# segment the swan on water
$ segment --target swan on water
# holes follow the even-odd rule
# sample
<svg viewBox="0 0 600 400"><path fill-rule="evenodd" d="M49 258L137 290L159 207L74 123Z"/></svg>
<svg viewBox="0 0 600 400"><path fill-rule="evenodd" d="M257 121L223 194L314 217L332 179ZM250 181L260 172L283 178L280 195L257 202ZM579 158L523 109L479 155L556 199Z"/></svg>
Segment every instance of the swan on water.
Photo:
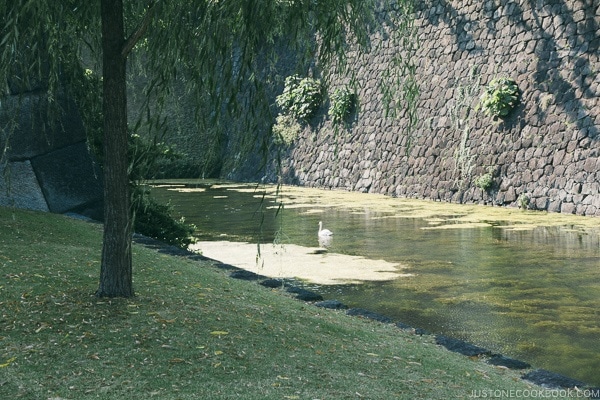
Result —
<svg viewBox="0 0 600 400"><path fill-rule="evenodd" d="M322 228L322 221L319 221L319 226L318 235L319 237L323 237L332 236L333 234L330 230Z"/></svg>

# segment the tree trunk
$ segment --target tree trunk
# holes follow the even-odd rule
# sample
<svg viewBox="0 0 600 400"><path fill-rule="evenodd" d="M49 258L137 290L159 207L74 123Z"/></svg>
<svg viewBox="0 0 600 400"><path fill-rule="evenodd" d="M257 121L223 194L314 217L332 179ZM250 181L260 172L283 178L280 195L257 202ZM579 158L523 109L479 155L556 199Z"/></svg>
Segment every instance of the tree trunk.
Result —
<svg viewBox="0 0 600 400"><path fill-rule="evenodd" d="M101 0L103 67L103 117L104 141L103 145L104 163L104 230L101 269L99 287L95 295L102 297L130 297L134 295L132 281L131 218L127 155L128 141L126 97L126 58L122 53L124 42L123 5L122 0Z"/></svg>

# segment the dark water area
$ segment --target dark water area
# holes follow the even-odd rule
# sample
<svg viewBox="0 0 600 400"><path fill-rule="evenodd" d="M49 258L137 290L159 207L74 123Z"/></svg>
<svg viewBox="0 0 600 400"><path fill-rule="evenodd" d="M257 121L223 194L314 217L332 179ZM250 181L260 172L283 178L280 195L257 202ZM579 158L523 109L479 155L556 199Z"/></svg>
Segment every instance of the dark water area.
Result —
<svg viewBox="0 0 600 400"><path fill-rule="evenodd" d="M317 225L320 220L335 233L328 252L362 256L402 264L411 276L390 281L343 285L307 285L328 299L336 299L352 307L366 308L427 331L462 339L497 352L594 385L600 385L600 238L596 231L590 233L570 226L553 226L519 229L508 223L466 225L454 228L451 216L441 224L429 218L400 218L392 213L368 207L319 207L317 198L313 203L281 208L276 200L245 184L215 185L211 182L200 181L189 185L153 187L153 195L159 200L171 203L175 210L197 226L199 239L241 241L268 243L278 242L317 247Z"/></svg>

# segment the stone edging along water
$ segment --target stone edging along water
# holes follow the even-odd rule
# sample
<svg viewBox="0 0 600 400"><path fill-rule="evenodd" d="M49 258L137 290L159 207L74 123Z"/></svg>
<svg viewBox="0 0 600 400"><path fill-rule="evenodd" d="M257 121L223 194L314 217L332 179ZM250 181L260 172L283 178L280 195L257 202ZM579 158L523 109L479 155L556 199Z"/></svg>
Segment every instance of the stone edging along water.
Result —
<svg viewBox="0 0 600 400"><path fill-rule="evenodd" d="M182 257L197 261L210 261L215 268L231 271L229 277L247 281L254 281L265 287L285 289L289 293L294 294L296 299L310 303L322 308L340 310L346 310L347 315L364 318L382 323L394 324L400 329L418 335L432 335L421 328L415 328L398 321L393 321L390 317L360 308L350 308L346 305L336 300L325 300L318 293L293 285L291 279L274 279L221 262L190 251L166 244L157 240L138 234L134 234L134 242L156 250L161 253ZM529 370L520 377L524 380L550 390L573 389L577 388L585 393L589 393L591 399L600 399L600 388L592 387L585 383L563 375L542 369L531 369L531 365L523 361L513 359L461 340L441 335L434 335L436 344L442 346L451 351L470 357L476 357L483 360L489 364L516 370Z"/></svg>

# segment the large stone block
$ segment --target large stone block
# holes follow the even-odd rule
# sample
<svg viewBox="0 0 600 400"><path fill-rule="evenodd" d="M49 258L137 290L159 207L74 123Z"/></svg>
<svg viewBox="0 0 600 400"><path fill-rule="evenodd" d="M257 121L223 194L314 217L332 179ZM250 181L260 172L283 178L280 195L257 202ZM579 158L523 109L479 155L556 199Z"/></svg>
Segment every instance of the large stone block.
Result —
<svg viewBox="0 0 600 400"><path fill-rule="evenodd" d="M48 206L31 164L28 160L23 162L13 162L6 165L0 165L0 174L3 178L0 178L0 206L12 207L43 211L49 211Z"/></svg>
<svg viewBox="0 0 600 400"><path fill-rule="evenodd" d="M53 113L48 114L48 96L44 94L27 94L20 96L10 96L2 99L0 110L0 148L8 148L7 154L10 161L22 161L63 147L69 144L86 140L84 127L75 103L59 95L58 105L60 110L56 110L54 122L48 122Z"/></svg>
<svg viewBox="0 0 600 400"><path fill-rule="evenodd" d="M32 165L44 194L50 211L60 213L98 202L102 199L101 175L98 168L95 168L93 161L89 153L85 141L64 148L32 159Z"/></svg>

